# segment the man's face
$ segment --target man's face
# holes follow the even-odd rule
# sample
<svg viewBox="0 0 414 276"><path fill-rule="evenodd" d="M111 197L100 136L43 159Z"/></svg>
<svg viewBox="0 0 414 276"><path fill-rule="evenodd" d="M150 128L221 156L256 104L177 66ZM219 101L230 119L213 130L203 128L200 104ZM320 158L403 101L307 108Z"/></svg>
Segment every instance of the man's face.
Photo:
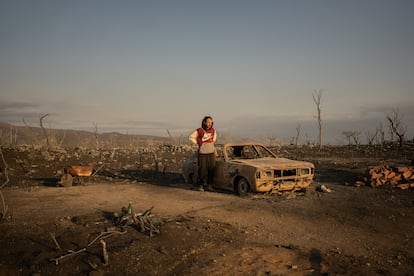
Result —
<svg viewBox="0 0 414 276"><path fill-rule="evenodd" d="M213 123L212 119L208 118L209 119L206 119L205 123L207 127L207 129L211 129L213 124Z"/></svg>

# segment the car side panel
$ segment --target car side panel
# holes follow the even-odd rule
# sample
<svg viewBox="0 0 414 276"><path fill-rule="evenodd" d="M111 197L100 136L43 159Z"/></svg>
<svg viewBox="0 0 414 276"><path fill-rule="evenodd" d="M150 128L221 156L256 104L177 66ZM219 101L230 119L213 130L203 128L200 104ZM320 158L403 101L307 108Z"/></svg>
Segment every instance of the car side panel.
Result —
<svg viewBox="0 0 414 276"><path fill-rule="evenodd" d="M231 175L229 173L229 166L227 162L223 159L216 159L216 166L214 176L214 181L213 186L219 188L232 191L233 190L232 179Z"/></svg>

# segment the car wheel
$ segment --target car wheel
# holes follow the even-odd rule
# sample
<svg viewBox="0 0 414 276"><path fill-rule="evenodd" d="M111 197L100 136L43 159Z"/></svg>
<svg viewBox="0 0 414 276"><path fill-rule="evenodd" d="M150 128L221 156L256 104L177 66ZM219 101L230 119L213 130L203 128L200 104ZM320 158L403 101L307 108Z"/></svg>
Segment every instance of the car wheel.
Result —
<svg viewBox="0 0 414 276"><path fill-rule="evenodd" d="M250 191L250 186L246 179L242 177L237 182L237 189L236 191L238 195L242 196L246 196Z"/></svg>
<svg viewBox="0 0 414 276"><path fill-rule="evenodd" d="M303 189L299 189L298 192L305 194L307 193L307 189L305 188L301 188Z"/></svg>

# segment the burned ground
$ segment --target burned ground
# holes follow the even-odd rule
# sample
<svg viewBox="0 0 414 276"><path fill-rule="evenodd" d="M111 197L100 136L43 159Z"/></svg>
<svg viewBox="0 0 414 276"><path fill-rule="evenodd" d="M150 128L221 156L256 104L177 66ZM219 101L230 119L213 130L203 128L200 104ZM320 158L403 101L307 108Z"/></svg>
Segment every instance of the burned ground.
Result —
<svg viewBox="0 0 414 276"><path fill-rule="evenodd" d="M368 167L380 164L411 166L414 155L413 147L408 145L402 148L392 145L384 147L353 146L325 147L321 150L309 147L273 147L279 156L314 162L316 169L315 180L306 193L284 193L273 195L253 194L242 198L227 192L200 192L185 184L180 173L182 163L194 150L191 146L149 145L135 148L102 150L79 148L44 150L31 147L3 148L2 181L10 180L1 190L8 208L0 225L2 236L0 240L0 275L71 275L108 275L129 274L152 275L370 275L414 275L414 189L401 190L387 185L381 187L355 186L356 181L365 181ZM130 202L136 212L143 212L153 207L150 217L160 234L143 231L134 225L119 225L113 216ZM67 165L92 164L96 170L94 176L77 179L73 187L58 187L61 170ZM105 260L100 236L105 243L109 260ZM332 191L327 193L318 189L322 184Z"/></svg>

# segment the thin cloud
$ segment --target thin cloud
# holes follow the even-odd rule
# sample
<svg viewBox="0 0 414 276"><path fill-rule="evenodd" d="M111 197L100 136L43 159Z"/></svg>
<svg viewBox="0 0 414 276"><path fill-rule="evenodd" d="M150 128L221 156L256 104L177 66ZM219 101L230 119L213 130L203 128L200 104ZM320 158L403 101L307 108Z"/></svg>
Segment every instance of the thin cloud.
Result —
<svg viewBox="0 0 414 276"><path fill-rule="evenodd" d="M39 105L35 103L28 102L14 101L2 101L0 104L0 118L4 121L12 124L16 124L17 122L21 122L23 118L30 118L39 117Z"/></svg>
<svg viewBox="0 0 414 276"><path fill-rule="evenodd" d="M39 105L34 103L27 102L11 101L4 101L0 102L0 112L5 114L9 114L24 113L33 112L33 110L37 110L39 107Z"/></svg>

